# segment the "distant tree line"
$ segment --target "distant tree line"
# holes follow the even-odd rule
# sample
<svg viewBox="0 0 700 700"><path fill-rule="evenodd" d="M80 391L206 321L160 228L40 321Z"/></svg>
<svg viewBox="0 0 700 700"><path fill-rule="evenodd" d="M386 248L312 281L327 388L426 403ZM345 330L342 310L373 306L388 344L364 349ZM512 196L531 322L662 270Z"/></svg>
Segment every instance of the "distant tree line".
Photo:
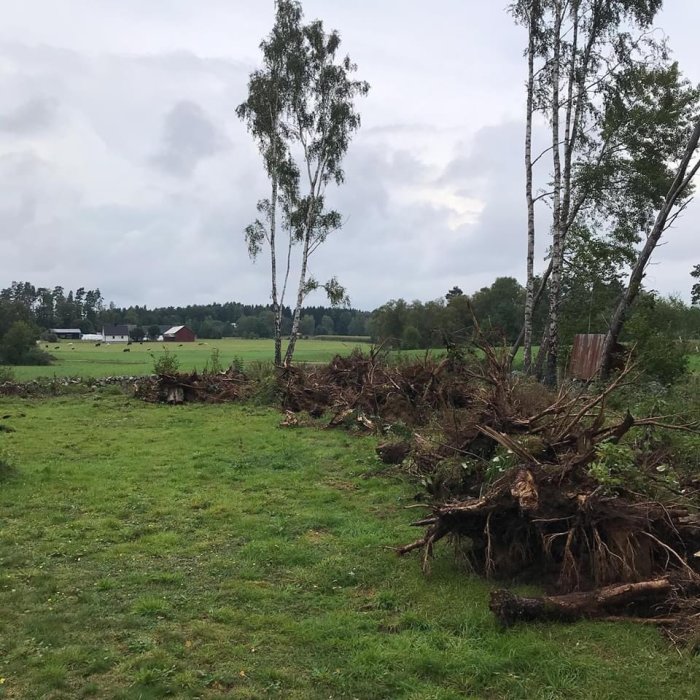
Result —
<svg viewBox="0 0 700 700"><path fill-rule="evenodd" d="M150 309L145 306L118 307L113 303L106 304L99 289L89 290L82 287L66 292L63 287L37 287L28 282L13 282L10 286L0 291L1 318L27 322L31 326L36 337L51 328L78 328L84 333L101 332L104 324L128 324L137 327L136 334L140 338L157 337L159 325L188 325L201 338L241 337L250 338L274 337L274 314L270 305L250 305L237 302L215 303L203 305L171 306ZM370 312L353 309L315 306L305 308L300 324L300 334L305 335L367 335ZM292 323L292 309L283 306L282 320L283 332L288 334Z"/></svg>
<svg viewBox="0 0 700 700"><path fill-rule="evenodd" d="M13 282L10 287L0 290L0 362L8 364L35 364L49 361L35 346L35 341L50 328L79 328L83 333L100 332L104 324L128 324L134 327L131 339L156 338L160 333L160 326L186 324L201 338L241 337L246 338L275 338L275 314L270 305L250 305L234 302L152 308L144 306L117 307L114 303L105 304L99 290L36 287L27 282ZM363 336L388 348L419 349L441 347L445 341L465 340L473 333L474 317L495 342L512 344L520 332L526 297L526 289L513 277L499 277L489 286L467 295L458 287L451 288L442 298L428 302L392 300L371 312L361 310L319 306L306 307L300 321L300 335L305 336ZM637 345L639 352L656 355L650 362L679 366L682 351L674 341L700 339L700 306L687 304L675 297L663 297L652 291L643 291L636 302L622 340ZM562 345L569 346L576 333L604 333L624 288L619 280L604 282L595 274L566 275L563 285L560 330ZM533 326L535 337L543 337L548 310L543 306L535 311ZM282 317L283 334L291 329L293 310L284 306Z"/></svg>
<svg viewBox="0 0 700 700"><path fill-rule="evenodd" d="M474 317L494 343L513 344L521 329L527 290L514 278L500 277L491 286L483 288L468 297L456 286L447 293L444 298L428 302L392 300L374 311L369 322L370 335L374 341L389 347L408 349L437 347L446 340L457 341L468 338L474 331ZM700 340L700 306L688 305L677 297L664 297L652 291L642 291L635 303L621 340L635 346L642 368L659 380L670 382L682 372L686 363L687 345L681 341ZM563 348L570 347L575 333L606 333L610 319L624 290L620 281L604 282L592 276L580 276L563 279L562 300L559 331ZM535 337L542 338L546 327L547 309L539 306L532 318ZM566 362L566 353L562 353L562 362Z"/></svg>

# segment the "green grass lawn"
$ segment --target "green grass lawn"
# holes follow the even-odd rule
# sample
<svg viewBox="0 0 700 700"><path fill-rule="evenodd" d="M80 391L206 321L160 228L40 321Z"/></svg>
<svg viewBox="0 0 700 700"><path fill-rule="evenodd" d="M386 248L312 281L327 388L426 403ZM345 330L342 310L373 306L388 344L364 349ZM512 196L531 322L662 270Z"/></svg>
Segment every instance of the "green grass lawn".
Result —
<svg viewBox="0 0 700 700"><path fill-rule="evenodd" d="M208 340L182 344L149 342L131 344L125 353L126 343L102 343L98 348L93 341L63 341L56 344L41 343L40 348L48 350L57 360L50 367L14 367L14 373L18 379L25 380L43 376L71 376L94 377L116 375L140 375L152 373L153 354L158 355L165 348L177 355L182 372L197 368L201 370L210 358L213 347L219 349L221 362L225 368L236 356L244 361L272 361L274 356L274 345L271 339L252 340L230 338L221 340ZM370 344L359 344L355 342L307 340L299 339L294 357L299 361L316 362L328 361L336 354L346 354L359 345L368 349Z"/></svg>
<svg viewBox="0 0 700 700"><path fill-rule="evenodd" d="M338 431L278 428L280 415L273 410L237 405L152 406L107 392L42 400L0 399L0 409L15 432L0 432L0 446L16 464L16 474L0 484L0 698L335 698L386 699L537 698L696 698L700 677L698 660L680 655L653 629L634 624L591 623L522 626L502 632L486 609L490 585L459 570L448 546L440 547L431 576L423 576L416 557L398 559L390 549L418 535L408 524L420 511L406 510L416 490L400 478L383 475L373 452L374 440Z"/></svg>

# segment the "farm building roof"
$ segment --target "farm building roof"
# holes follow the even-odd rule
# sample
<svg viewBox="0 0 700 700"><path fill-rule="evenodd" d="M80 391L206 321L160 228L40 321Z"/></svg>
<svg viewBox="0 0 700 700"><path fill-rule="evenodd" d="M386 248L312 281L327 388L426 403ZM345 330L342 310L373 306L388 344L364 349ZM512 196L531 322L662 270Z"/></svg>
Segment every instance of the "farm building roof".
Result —
<svg viewBox="0 0 700 700"><path fill-rule="evenodd" d="M76 333L80 334L82 331L78 328L50 328L49 331L57 334L62 333L70 333L74 334Z"/></svg>
<svg viewBox="0 0 700 700"><path fill-rule="evenodd" d="M164 337L166 335L173 335L175 334L183 328L186 327L183 325L179 325L177 326L173 326L163 333Z"/></svg>
<svg viewBox="0 0 700 700"><path fill-rule="evenodd" d="M103 328L103 335L119 336L123 336L128 335L129 331L128 325L124 324L119 324L115 325L105 325Z"/></svg>

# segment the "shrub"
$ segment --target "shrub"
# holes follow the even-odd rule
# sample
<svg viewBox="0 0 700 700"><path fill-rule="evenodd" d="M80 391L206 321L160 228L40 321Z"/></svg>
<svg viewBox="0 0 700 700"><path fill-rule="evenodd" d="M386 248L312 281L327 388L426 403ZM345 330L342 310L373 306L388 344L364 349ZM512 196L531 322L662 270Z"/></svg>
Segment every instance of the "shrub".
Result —
<svg viewBox="0 0 700 700"><path fill-rule="evenodd" d="M242 358L238 356L234 356L231 361L229 365L230 369L242 374L244 370L244 362Z"/></svg>
<svg viewBox="0 0 700 700"><path fill-rule="evenodd" d="M42 340L49 343L56 343L60 341L56 333L46 330L41 333L40 338Z"/></svg>
<svg viewBox="0 0 700 700"><path fill-rule="evenodd" d="M9 328L0 342L0 354L3 360L8 364L14 365L25 364L25 360L30 349L34 348L37 337L37 333L36 328L26 321L15 321Z"/></svg>
<svg viewBox="0 0 700 700"><path fill-rule="evenodd" d="M159 375L173 375L178 373L179 367L179 361L176 355L172 353L166 348L164 348L163 353L157 356L152 353L151 354L153 361L153 373Z"/></svg>
<svg viewBox="0 0 700 700"><path fill-rule="evenodd" d="M55 357L39 347L33 346L27 351L22 359L22 365L43 366L51 365Z"/></svg>
<svg viewBox="0 0 700 700"><path fill-rule="evenodd" d="M218 348L214 347L210 352L210 356L205 365L203 369L203 374L216 374L221 373L223 369L220 358L220 352Z"/></svg>
<svg viewBox="0 0 700 700"><path fill-rule="evenodd" d="M643 298L625 328L626 339L635 345L639 368L649 378L667 386L677 382L688 371L688 344L672 340L669 326L657 314L658 300L652 296Z"/></svg>
<svg viewBox="0 0 700 700"><path fill-rule="evenodd" d="M246 368L246 375L251 382L254 388L254 392L251 398L253 402L259 405L271 406L278 406L280 399L280 388L277 379L276 369L274 363L269 361L254 361L249 363Z"/></svg>
<svg viewBox="0 0 700 700"><path fill-rule="evenodd" d="M12 367L6 366L0 366L0 384L8 382L15 382L15 375L14 371Z"/></svg>

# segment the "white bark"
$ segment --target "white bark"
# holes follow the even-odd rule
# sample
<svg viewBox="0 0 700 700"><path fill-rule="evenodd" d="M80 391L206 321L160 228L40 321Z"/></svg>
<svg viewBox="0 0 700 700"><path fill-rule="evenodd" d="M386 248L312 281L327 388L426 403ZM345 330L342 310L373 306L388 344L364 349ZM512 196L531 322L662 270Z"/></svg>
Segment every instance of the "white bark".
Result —
<svg viewBox="0 0 700 700"><path fill-rule="evenodd" d="M523 334L524 338L524 368L526 373L530 374L532 361L532 333L534 302L534 258L535 236L535 223L533 191L532 138L532 124L534 96L534 64L535 42L533 21L535 21L531 12L529 20L528 63L528 72L526 114L525 155L527 218L527 234L526 293Z"/></svg>
<svg viewBox="0 0 700 700"><path fill-rule="evenodd" d="M557 369L559 338L558 316L561 292L561 277L563 261L563 241L561 204L562 182L560 146L561 141L559 113L560 99L561 38L562 17L563 13L561 0L554 0L554 29L552 71L552 103L551 126L553 166L553 197L552 202L553 212L551 257L552 261L552 271L550 283L549 323L547 355L544 380L547 385L554 386L557 382Z"/></svg>

